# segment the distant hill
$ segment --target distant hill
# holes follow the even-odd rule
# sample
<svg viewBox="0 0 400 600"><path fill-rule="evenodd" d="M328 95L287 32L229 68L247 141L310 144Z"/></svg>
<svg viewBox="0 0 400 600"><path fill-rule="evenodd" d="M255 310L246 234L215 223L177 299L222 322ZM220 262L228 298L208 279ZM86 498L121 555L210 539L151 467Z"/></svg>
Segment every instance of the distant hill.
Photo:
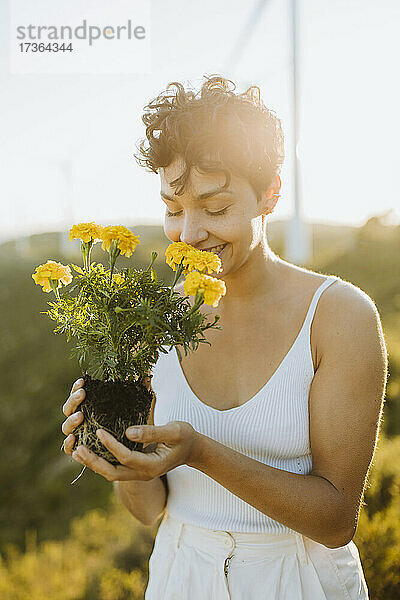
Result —
<svg viewBox="0 0 400 600"><path fill-rule="evenodd" d="M32 258L41 260L45 257L55 254L69 260L74 258L79 259L80 255L78 241L69 242L66 232L48 232L23 237L0 244L0 258L17 255L22 258ZM340 252L350 247L357 233L357 228L349 226L342 226L323 224L308 224L312 234L314 257L322 255ZM138 262L146 262L151 250L159 251L159 257L163 255L169 242L165 235L161 225L128 225L130 229L140 236L140 243L135 252ZM289 223L285 220L278 220L267 223L267 235L270 245L276 252L284 257L284 241L286 228ZM101 251L98 258L93 260L100 260L104 255ZM99 245L93 251L98 251Z"/></svg>

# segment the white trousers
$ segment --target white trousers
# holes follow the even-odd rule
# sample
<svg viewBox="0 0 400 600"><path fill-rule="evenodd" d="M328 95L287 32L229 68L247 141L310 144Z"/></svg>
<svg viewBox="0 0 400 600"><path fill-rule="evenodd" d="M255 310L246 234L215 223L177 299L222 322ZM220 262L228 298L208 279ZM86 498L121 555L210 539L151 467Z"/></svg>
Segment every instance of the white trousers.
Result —
<svg viewBox="0 0 400 600"><path fill-rule="evenodd" d="M152 553L149 560L149 578L144 600L369 600L368 591L357 547L352 541L342 547L331 549L299 533L280 534L232 532L203 528L183 523L165 512L156 536Z"/></svg>

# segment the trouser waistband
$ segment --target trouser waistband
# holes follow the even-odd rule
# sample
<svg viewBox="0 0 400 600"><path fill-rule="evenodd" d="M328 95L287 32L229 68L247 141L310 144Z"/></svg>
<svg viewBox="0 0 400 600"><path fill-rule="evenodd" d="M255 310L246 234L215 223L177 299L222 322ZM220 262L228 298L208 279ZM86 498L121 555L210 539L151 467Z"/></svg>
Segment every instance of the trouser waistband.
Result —
<svg viewBox="0 0 400 600"><path fill-rule="evenodd" d="M259 553L263 556L272 556L297 553L301 564L308 565L308 558L302 534L296 532L284 534L248 532L234 532L205 528L183 522L172 517L169 513L165 512L162 524L172 536L177 547L182 543L195 547L211 554L232 554L239 551L244 552L249 551Z"/></svg>

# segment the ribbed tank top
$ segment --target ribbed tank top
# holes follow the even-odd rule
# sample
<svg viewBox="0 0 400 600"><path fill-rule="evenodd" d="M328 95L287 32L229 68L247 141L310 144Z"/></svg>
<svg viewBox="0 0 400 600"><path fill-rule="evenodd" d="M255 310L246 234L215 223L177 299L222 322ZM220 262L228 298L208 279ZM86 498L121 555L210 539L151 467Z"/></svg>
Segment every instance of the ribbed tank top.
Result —
<svg viewBox="0 0 400 600"><path fill-rule="evenodd" d="M163 425L173 420L187 421L199 432L239 452L265 464L294 473L309 474L312 468L312 458L309 435L309 392L314 373L310 336L310 328L319 298L324 290L339 278L329 275L314 293L301 329L291 347L274 373L266 383L251 399L240 406L225 410L214 409L200 401L189 386L178 359L176 349L164 346L167 354L161 353L153 369L152 387L155 393L154 425ZM170 515L186 523L217 530L250 532L289 533L293 530L259 511L232 493L203 472L182 464L167 473L169 491L166 510Z"/></svg>

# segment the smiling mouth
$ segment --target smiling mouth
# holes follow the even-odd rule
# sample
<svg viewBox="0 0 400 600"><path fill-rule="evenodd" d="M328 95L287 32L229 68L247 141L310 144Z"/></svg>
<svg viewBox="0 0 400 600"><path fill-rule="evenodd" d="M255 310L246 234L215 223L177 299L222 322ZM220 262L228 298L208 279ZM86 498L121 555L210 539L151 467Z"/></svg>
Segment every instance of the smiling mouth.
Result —
<svg viewBox="0 0 400 600"><path fill-rule="evenodd" d="M227 244L226 242L225 244L221 244L212 248L208 249L201 249L202 251L213 252L213 253L218 255L219 256L223 251ZM215 249L218 248L218 250Z"/></svg>

